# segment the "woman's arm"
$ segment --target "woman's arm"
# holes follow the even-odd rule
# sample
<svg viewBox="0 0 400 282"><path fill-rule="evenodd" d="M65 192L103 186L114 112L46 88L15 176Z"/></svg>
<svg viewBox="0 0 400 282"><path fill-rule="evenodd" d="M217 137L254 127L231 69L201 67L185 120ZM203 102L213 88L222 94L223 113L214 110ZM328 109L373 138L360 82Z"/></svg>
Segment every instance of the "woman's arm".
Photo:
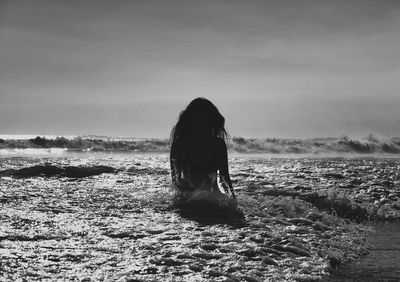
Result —
<svg viewBox="0 0 400 282"><path fill-rule="evenodd" d="M220 164L218 169L219 171L220 182L226 193L230 192L231 193L233 198L236 198L231 181L229 174L228 161L227 148L224 140L221 140L220 152L221 156Z"/></svg>
<svg viewBox="0 0 400 282"><path fill-rule="evenodd" d="M173 142L171 146L170 157L170 161L171 175L173 186L174 184L176 188L180 189L180 188L182 181L182 175L181 177L182 170L181 166L179 163L177 151L176 144Z"/></svg>

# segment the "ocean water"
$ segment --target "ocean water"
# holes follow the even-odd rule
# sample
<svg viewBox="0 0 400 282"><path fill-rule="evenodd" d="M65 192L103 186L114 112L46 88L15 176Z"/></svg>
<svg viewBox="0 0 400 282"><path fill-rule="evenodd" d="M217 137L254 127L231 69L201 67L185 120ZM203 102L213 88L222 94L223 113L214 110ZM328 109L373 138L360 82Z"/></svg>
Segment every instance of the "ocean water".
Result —
<svg viewBox="0 0 400 282"><path fill-rule="evenodd" d="M31 280L78 279L110 280L215 281L261 281L272 279L279 281L295 281L303 279L326 279L329 274L330 251L334 250L336 258L349 262L363 252L363 227L317 209L310 203L291 196L316 192L338 198L346 196L371 205L379 205L382 216L398 216L392 206L397 204L400 162L396 159L329 158L301 157L274 158L269 156L230 154L230 174L238 197L238 205L245 215L244 220L230 220L213 217L204 218L185 216L172 205L176 193L171 189L168 154L152 153L73 152L65 150L42 149L38 151L16 151L12 154L3 154L0 158L0 267L0 280L16 280L24 278Z"/></svg>
<svg viewBox="0 0 400 282"><path fill-rule="evenodd" d="M249 138L233 137L228 144L229 149L234 152L247 153L259 153L281 155L296 155L303 156L306 154L311 154L320 157L348 154L353 155L366 156L370 155L375 156L383 155L392 156L400 156L400 137L394 137L387 139L380 139L370 136L368 138L358 139L352 139L347 137L329 138L293 139L271 138ZM110 151L141 152L167 152L169 149L169 138L143 138L121 137L95 136L88 135L84 136L64 136L46 135L42 136L28 135L0 135L0 149L21 148L63 148L74 151Z"/></svg>
<svg viewBox="0 0 400 282"><path fill-rule="evenodd" d="M334 282L345 281L400 281L400 222L379 222L373 224L374 232L367 236L367 242L369 251L368 255L362 256L353 262L334 269L332 273L331 277L328 281Z"/></svg>

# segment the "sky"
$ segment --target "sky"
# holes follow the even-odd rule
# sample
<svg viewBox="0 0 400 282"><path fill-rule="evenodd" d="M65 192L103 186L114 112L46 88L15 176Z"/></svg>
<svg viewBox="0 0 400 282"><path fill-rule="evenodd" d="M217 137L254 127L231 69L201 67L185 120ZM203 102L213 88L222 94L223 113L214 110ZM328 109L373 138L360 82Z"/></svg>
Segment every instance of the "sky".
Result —
<svg viewBox="0 0 400 282"><path fill-rule="evenodd" d="M179 114L191 100L197 97L206 97L217 106L226 119L226 128L231 136L299 138L338 136L364 137L370 134L380 137L400 136L400 0L141 0L0 0L0 134L101 135L135 137L167 137Z"/></svg>

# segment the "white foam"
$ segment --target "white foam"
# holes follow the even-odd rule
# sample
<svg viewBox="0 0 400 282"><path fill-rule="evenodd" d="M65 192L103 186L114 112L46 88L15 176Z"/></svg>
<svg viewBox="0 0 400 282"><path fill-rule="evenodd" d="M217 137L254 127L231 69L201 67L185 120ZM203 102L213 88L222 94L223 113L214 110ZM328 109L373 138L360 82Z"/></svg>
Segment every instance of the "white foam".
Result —
<svg viewBox="0 0 400 282"><path fill-rule="evenodd" d="M67 150L66 148L27 148L21 149L15 148L17 149L0 149L0 156L30 156L35 155L33 156L42 155L60 155L68 151Z"/></svg>

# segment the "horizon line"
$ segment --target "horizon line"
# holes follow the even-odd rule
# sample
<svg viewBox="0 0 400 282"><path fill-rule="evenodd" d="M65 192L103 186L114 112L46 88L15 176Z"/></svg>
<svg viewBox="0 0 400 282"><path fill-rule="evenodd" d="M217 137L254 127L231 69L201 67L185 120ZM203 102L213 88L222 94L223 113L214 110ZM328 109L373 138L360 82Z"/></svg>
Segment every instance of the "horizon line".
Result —
<svg viewBox="0 0 400 282"><path fill-rule="evenodd" d="M170 139L170 137L145 137L123 136L106 135L86 134L67 134L63 135L53 134L0 134L0 139L7 140L26 140L33 139L39 137L49 139L64 138L68 139L81 138L87 139L91 138L108 139L135 139L139 140L154 139ZM338 136L331 136L297 137L285 137L273 136L258 137L248 136L232 135L229 139L239 138L250 139L270 139L293 140L332 139L342 139L346 138L353 139L374 139L378 140L387 139L400 138L400 136L377 136L373 134L369 134L362 137L350 136L346 134L343 134Z"/></svg>

